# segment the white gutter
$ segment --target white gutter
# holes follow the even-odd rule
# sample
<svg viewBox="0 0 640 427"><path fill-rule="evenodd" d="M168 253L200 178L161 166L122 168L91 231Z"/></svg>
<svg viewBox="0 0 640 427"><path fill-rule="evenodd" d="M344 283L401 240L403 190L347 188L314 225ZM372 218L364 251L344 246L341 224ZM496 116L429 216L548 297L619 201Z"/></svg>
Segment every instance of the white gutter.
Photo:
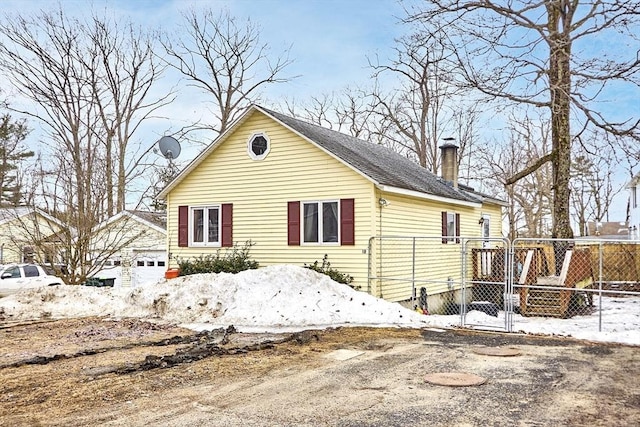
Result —
<svg viewBox="0 0 640 427"><path fill-rule="evenodd" d="M412 190L403 189L401 188L384 185L376 185L377 188L384 192L419 198L421 199L463 206L469 207L478 208L482 207L482 203L473 202L455 199L439 196L432 195Z"/></svg>

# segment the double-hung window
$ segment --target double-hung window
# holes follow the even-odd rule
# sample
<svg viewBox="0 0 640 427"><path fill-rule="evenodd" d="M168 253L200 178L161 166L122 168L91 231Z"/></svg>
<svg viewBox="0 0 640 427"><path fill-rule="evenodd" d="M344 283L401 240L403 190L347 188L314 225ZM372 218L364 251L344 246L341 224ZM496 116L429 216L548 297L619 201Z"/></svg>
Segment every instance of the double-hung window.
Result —
<svg viewBox="0 0 640 427"><path fill-rule="evenodd" d="M455 239L453 239L456 235L455 213L451 212L447 212L446 229L446 236L449 237L448 241L452 241Z"/></svg>
<svg viewBox="0 0 640 427"><path fill-rule="evenodd" d="M460 214L453 212L448 212L444 211L441 212L442 220L442 243L460 243Z"/></svg>
<svg viewBox="0 0 640 427"><path fill-rule="evenodd" d="M205 207L192 207L190 211L191 226L190 233L190 243L194 246L220 246L220 234L221 212L220 206L207 206Z"/></svg>
<svg viewBox="0 0 640 427"><path fill-rule="evenodd" d="M347 199L316 201L287 201L287 245L294 246L303 244L314 245L339 245L346 246L355 245L355 199Z"/></svg>
<svg viewBox="0 0 640 427"><path fill-rule="evenodd" d="M213 204L205 206L192 206L184 205L178 206L178 247L229 247L233 246L233 203L223 203L221 204Z"/></svg>
<svg viewBox="0 0 640 427"><path fill-rule="evenodd" d="M335 200L333 201L309 202L303 202L303 243L325 243L329 244L333 243L338 244L339 240L339 221L340 217L339 210L339 202Z"/></svg>

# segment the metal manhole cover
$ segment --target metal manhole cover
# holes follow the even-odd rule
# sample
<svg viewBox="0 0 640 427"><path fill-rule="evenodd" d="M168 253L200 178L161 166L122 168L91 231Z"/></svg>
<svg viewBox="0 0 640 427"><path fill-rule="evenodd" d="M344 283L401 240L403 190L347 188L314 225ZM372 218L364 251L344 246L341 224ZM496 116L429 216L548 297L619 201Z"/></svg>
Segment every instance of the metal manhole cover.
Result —
<svg viewBox="0 0 640 427"><path fill-rule="evenodd" d="M483 385L487 380L486 378L473 374L461 372L446 372L442 373L434 373L426 375L425 381L432 384L439 385L456 387L473 386Z"/></svg>
<svg viewBox="0 0 640 427"><path fill-rule="evenodd" d="M481 355L493 356L504 357L509 357L518 356L522 354L520 350L515 348L507 347L478 347L471 349L473 353Z"/></svg>

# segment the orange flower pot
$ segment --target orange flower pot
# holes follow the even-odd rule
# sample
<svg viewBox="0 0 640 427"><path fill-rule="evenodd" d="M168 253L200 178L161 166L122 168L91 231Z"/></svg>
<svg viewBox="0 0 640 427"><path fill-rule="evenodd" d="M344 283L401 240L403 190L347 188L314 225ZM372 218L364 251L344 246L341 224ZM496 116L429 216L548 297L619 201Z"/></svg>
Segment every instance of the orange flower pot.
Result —
<svg viewBox="0 0 640 427"><path fill-rule="evenodd" d="M165 273L165 277L166 279L170 279L177 278L179 275L179 269L168 269Z"/></svg>

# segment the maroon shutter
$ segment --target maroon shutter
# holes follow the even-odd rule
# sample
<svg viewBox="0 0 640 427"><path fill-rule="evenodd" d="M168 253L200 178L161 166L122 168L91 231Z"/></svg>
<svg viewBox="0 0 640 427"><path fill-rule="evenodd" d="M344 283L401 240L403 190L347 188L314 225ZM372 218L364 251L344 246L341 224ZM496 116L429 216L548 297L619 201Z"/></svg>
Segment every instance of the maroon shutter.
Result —
<svg viewBox="0 0 640 427"><path fill-rule="evenodd" d="M447 213L448 212L445 211L441 212L441 223L442 239L442 243L446 244L448 240L447 237Z"/></svg>
<svg viewBox="0 0 640 427"><path fill-rule="evenodd" d="M188 223L188 214L189 210L188 206L178 206L178 247L188 247L188 230L189 232Z"/></svg>
<svg viewBox="0 0 640 427"><path fill-rule="evenodd" d="M456 213L455 216L455 234L457 238L456 239L456 243L460 243L460 238L459 238L461 234L460 231L460 214Z"/></svg>
<svg viewBox="0 0 640 427"><path fill-rule="evenodd" d="M288 245L300 245L300 202L295 201L293 202L288 202Z"/></svg>
<svg viewBox="0 0 640 427"><path fill-rule="evenodd" d="M340 221L341 245L355 245L355 232L354 209L354 199L340 199Z"/></svg>
<svg viewBox="0 0 640 427"><path fill-rule="evenodd" d="M229 247L233 246L233 204L222 204L222 236L221 247Z"/></svg>

